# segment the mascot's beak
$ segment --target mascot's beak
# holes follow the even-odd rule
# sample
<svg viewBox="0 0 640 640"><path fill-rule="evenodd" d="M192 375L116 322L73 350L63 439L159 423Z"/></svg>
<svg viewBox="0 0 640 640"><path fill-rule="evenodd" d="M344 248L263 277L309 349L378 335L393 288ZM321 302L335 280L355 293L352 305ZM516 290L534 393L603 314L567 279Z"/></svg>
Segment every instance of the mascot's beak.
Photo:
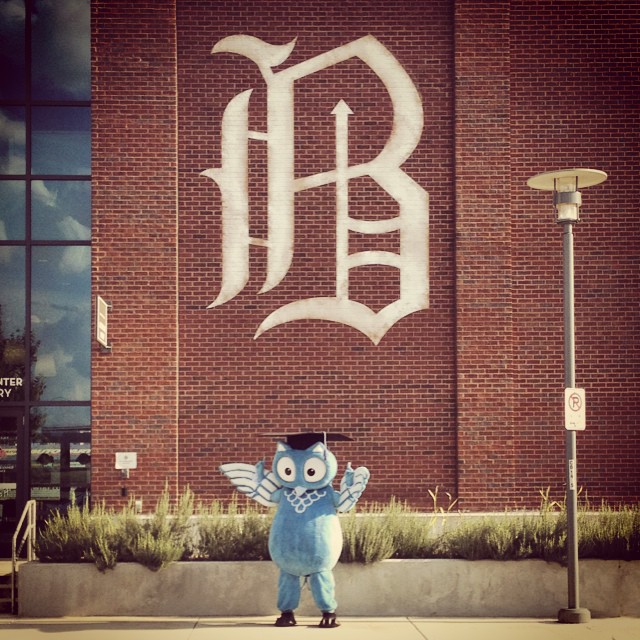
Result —
<svg viewBox="0 0 640 640"><path fill-rule="evenodd" d="M306 492L306 488L303 486L296 486L293 490L296 496L296 497L300 497Z"/></svg>

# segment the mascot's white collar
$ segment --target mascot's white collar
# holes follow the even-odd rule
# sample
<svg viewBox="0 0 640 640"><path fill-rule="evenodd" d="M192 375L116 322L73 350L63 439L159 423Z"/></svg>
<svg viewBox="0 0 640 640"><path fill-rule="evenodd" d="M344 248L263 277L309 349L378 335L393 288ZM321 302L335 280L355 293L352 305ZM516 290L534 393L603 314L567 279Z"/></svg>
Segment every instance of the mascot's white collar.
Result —
<svg viewBox="0 0 640 640"><path fill-rule="evenodd" d="M307 490L303 487L297 487L294 489L285 489L285 496L287 500L294 508L297 513L302 514L314 503L327 495L326 489L316 490L318 489ZM298 494L297 491L302 489L302 493Z"/></svg>

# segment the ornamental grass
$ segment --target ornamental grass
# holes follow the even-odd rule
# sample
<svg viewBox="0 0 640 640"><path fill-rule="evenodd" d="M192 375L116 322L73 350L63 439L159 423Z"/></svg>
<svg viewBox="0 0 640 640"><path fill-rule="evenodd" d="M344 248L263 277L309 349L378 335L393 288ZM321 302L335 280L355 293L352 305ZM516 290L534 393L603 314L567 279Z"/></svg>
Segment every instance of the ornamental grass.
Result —
<svg viewBox="0 0 640 640"><path fill-rule="evenodd" d="M273 512L236 498L229 504L196 505L192 492L187 489L174 505L166 488L151 515L141 516L134 514L133 501L120 511L110 510L102 504L77 506L73 502L66 511L54 511L40 528L36 550L40 562L92 562L102 571L113 567L119 562L137 562L155 571L174 561L233 561L269 559L268 540ZM541 506L537 513L512 511L484 516L457 513L450 495L448 509L438 507L437 490L430 493L434 503L433 512L424 513L394 499L386 504L364 504L341 517L344 542L340 562L372 563L387 559L415 559L518 560L535 558L562 563L566 562L567 517L565 504L549 500L549 491L541 491ZM639 505L612 507L604 503L594 510L585 499L578 514L579 557L626 560L640 560L640 510Z"/></svg>

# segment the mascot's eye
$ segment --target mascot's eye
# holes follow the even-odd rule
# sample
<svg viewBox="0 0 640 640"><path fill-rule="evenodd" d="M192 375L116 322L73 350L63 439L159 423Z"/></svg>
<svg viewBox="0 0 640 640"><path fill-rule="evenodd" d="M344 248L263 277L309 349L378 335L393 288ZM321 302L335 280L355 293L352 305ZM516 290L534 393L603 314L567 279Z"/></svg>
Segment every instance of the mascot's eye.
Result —
<svg viewBox="0 0 640 640"><path fill-rule="evenodd" d="M315 482L322 480L326 473L327 468L325 462L319 458L310 458L305 462L304 469L304 476L306 481Z"/></svg>
<svg viewBox="0 0 640 640"><path fill-rule="evenodd" d="M294 481L296 476L295 467L293 460L289 457L286 456L279 459L277 463L276 468L277 473L280 478L286 481Z"/></svg>

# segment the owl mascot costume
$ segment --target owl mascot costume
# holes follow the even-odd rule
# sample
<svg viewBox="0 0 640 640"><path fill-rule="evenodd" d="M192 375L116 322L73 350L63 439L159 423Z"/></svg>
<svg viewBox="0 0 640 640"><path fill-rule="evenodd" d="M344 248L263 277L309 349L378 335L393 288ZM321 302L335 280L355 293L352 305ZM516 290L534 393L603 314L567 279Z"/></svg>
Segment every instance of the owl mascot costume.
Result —
<svg viewBox="0 0 640 640"><path fill-rule="evenodd" d="M279 437L271 471L265 471L263 461L254 465L239 463L224 464L220 468L240 492L252 498L262 505L277 508L269 536L269 549L271 557L280 570L277 607L282 612L276 621L276 626L292 626L296 624L294 613L299 604L302 578L307 579L315 602L322 612L320 627L327 628L339 626L336 617L335 583L332 571L340 556L342 547L342 534L338 514L349 511L356 503L364 490L370 475L367 468L359 467L354 470L349 463L340 484L340 491L334 490L331 484L337 472L337 460L326 444L327 440L351 440L342 434L317 433L304 433Z"/></svg>

